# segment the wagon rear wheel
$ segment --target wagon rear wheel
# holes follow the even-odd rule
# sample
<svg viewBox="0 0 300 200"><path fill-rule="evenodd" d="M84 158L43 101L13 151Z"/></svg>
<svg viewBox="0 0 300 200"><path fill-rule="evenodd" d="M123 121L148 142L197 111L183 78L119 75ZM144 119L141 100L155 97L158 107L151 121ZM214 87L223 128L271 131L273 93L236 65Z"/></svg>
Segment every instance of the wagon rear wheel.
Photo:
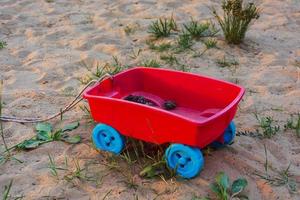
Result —
<svg viewBox="0 0 300 200"><path fill-rule="evenodd" d="M176 173L185 178L192 178L196 176L202 169L204 165L204 159L200 149L191 147L181 144L171 144L167 149L165 153L165 156L168 166L176 171Z"/></svg>
<svg viewBox="0 0 300 200"><path fill-rule="evenodd" d="M110 126L103 124L99 124L93 129L92 136L92 140L96 148L102 150L111 152L115 154L120 154L123 149L125 145L125 140L123 136L116 130Z"/></svg>
<svg viewBox="0 0 300 200"><path fill-rule="evenodd" d="M212 145L215 148L220 148L233 143L236 133L236 127L234 122L232 121L231 121L227 128L225 130L223 134L224 143L222 143L218 141L213 142Z"/></svg>

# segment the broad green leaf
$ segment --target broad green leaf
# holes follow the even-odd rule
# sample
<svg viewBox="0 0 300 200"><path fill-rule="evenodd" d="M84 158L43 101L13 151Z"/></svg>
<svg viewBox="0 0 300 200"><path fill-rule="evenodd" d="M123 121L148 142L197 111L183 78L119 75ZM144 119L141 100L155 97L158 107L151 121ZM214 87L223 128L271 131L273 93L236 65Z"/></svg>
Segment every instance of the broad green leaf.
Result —
<svg viewBox="0 0 300 200"><path fill-rule="evenodd" d="M232 185L231 187L232 187L231 189L232 193L237 194L243 191L245 187L246 187L248 183L246 179L242 178L238 178L240 179L235 180Z"/></svg>
<svg viewBox="0 0 300 200"><path fill-rule="evenodd" d="M36 126L36 130L39 132L45 132L49 134L51 133L53 128L51 124L47 123L38 123Z"/></svg>
<svg viewBox="0 0 300 200"><path fill-rule="evenodd" d="M24 140L23 142L18 145L17 144L17 148L22 149L32 149L36 148L40 145L41 141L34 139L30 139L28 140Z"/></svg>
<svg viewBox="0 0 300 200"><path fill-rule="evenodd" d="M37 139L45 141L50 140L51 140L51 137L50 133L48 133L44 131L38 131L37 134Z"/></svg>
<svg viewBox="0 0 300 200"><path fill-rule="evenodd" d="M288 188L291 193L297 193L297 184L295 180L290 180L288 183Z"/></svg>
<svg viewBox="0 0 300 200"><path fill-rule="evenodd" d="M223 172L219 172L217 176L216 177L216 182L225 189L228 189L229 187L229 177Z"/></svg>
<svg viewBox="0 0 300 200"><path fill-rule="evenodd" d="M57 140L61 140L62 136L62 130L60 129L56 131L51 135L52 140L59 141Z"/></svg>
<svg viewBox="0 0 300 200"><path fill-rule="evenodd" d="M141 176L147 178L152 178L159 175L168 173L166 172L167 170L165 161L160 161L158 162L157 162L151 165L146 166L139 174Z"/></svg>
<svg viewBox="0 0 300 200"><path fill-rule="evenodd" d="M71 131L79 127L80 123L79 125L79 122L76 122L69 124L65 126L62 128L62 132Z"/></svg>
<svg viewBox="0 0 300 200"><path fill-rule="evenodd" d="M212 183L214 184L210 184L210 187L213 192L217 194L217 196L221 196L222 194L222 192L218 184L216 183Z"/></svg>
<svg viewBox="0 0 300 200"><path fill-rule="evenodd" d="M0 156L0 165L5 163L6 160L4 156Z"/></svg>
<svg viewBox="0 0 300 200"><path fill-rule="evenodd" d="M67 142L67 143L76 144L80 142L81 141L81 137L78 135L74 135L76 136L72 136L62 137L61 140Z"/></svg>

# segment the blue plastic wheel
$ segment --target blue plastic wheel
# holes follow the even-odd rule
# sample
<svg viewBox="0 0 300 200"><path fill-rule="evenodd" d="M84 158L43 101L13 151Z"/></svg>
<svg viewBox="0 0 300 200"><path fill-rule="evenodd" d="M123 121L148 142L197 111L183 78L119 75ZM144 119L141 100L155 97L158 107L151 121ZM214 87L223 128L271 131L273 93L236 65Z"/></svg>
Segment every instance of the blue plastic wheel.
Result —
<svg viewBox="0 0 300 200"><path fill-rule="evenodd" d="M92 134L92 138L94 145L95 143L96 148L102 150L111 152L118 155L119 154L120 154L123 149L125 145L125 140L123 136L120 133L110 126L103 124L98 124L93 130Z"/></svg>
<svg viewBox="0 0 300 200"><path fill-rule="evenodd" d="M212 143L212 146L215 148L219 148L223 147L227 145L230 145L234 140L236 133L236 127L234 122L232 120L229 125L225 130L223 135L224 141L224 143L223 143L216 141Z"/></svg>
<svg viewBox="0 0 300 200"><path fill-rule="evenodd" d="M204 159L200 149L191 147L181 144L171 144L167 149L165 153L165 158L169 167L176 170L176 173L185 178L192 178L196 176L203 168L204 164Z"/></svg>

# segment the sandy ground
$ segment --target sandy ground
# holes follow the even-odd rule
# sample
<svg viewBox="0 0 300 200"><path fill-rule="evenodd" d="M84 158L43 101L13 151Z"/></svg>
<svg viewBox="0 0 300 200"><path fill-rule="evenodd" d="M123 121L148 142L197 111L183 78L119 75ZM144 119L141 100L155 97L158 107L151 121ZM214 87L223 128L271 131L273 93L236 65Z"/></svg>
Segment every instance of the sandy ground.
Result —
<svg viewBox="0 0 300 200"><path fill-rule="evenodd" d="M0 79L4 79L4 114L19 116L45 116L57 111L66 104L82 85L78 79L89 72L82 66L82 62L92 68L97 61L100 65L111 61L111 56L117 56L122 64L135 65L149 58L155 58L159 56L149 50L145 42L148 38L147 27L153 20L160 17L173 15L180 25L191 18L204 20L212 17L207 6L218 6L219 1L191 0L169 0L156 2L151 0L135 1L56 0L52 2L29 0L0 0L0 39L6 41L8 46L0 51ZM134 174L132 180L139 187L131 189L124 176L103 164L107 162L107 154L99 153L92 148L90 137L92 126L85 123L81 109L77 108L64 116L66 121L80 120L82 126L73 132L83 136L83 143L75 145L68 145L61 142L50 143L28 152L20 152L14 155L24 163L10 161L0 167L0 192L13 178L13 184L11 193L13 197L24 196L24 199L104 199L192 199L193 195L200 196L212 195L208 186L213 180L218 171L224 171L233 179L241 176L246 177L249 182L246 193L250 199L296 199L300 199L299 194L291 195L285 186L277 187L271 186L261 179L253 175L254 171L263 172L265 159L264 143L268 151L269 162L276 170L283 170L291 163L290 170L296 180L300 182L300 140L293 131L282 131L271 139L262 139L246 136L238 136L234 145L206 156L205 168L197 178L188 181L172 180L165 182L161 179L145 180ZM290 114L300 112L300 2L296 0L260 0L255 1L262 9L261 18L250 28L244 45L230 46L223 41L222 33L218 35L218 50L209 50L200 58L193 58L187 54L179 56L180 61L191 67L191 72L208 75L244 85L247 90L235 120L238 130L254 131L258 125L253 113L257 112L262 116L271 115L281 126L285 123ZM48 152L53 156L58 165L63 165L66 156L72 166L72 158L76 158L98 182L76 180L70 183L62 179L58 180L50 174L48 167ZM5 138L10 146L34 135L33 125L28 124L4 123ZM219 68L215 61L225 55L240 62L238 66L231 68ZM127 25L135 27L136 31L129 36L123 31ZM128 57L139 48L142 53L135 59ZM198 42L193 48L201 50L204 46ZM127 171L127 164L122 162L122 170ZM59 126L58 120L52 121Z"/></svg>

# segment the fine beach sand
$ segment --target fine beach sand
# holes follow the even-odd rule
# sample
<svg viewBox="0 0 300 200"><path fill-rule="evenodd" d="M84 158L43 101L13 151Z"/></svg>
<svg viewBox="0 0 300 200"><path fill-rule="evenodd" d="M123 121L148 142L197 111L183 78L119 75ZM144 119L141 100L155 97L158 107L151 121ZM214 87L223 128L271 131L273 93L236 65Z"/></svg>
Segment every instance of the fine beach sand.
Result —
<svg viewBox="0 0 300 200"><path fill-rule="evenodd" d="M47 116L56 112L70 101L83 85L78 80L90 72L82 64L94 69L97 63L101 66L116 56L122 64L133 66L151 58L159 59L159 55L149 50L146 44L148 38L147 27L155 18L174 15L177 22L181 25L192 17L198 20L208 20L212 17L209 7L214 6L220 10L219 0L177 0L153 1L149 0L135 1L120 0L116 1L98 0L56 0L50 1L38 0L0 0L0 39L7 42L7 46L0 51L0 77L4 82L3 98L5 115L41 117ZM246 136L239 136L233 145L205 156L205 167L199 176L191 180L177 181L173 179L166 182L160 179L148 180L138 177L138 172L132 176L133 182L139 185L136 189L128 187L124 176L105 165L107 154L97 152L91 145L90 136L93 127L88 124L81 109L77 107L64 116L65 122L80 121L81 126L71 133L81 135L83 139L82 143L74 145L57 142L48 143L32 151L21 151L14 155L24 163L12 160L0 166L0 194L13 178L12 197L24 196L24 199L104 199L163 199L175 199L190 200L194 195L203 197L208 195L213 196L209 188L218 171L225 171L231 178L246 177L249 183L246 192L250 199L281 200L300 199L300 194L290 194L286 186L275 187L268 184L262 179L252 174L256 171L263 174L265 160L264 143L267 148L269 163L274 169L283 170L291 163L290 170L300 187L300 140L293 131L281 131L271 139L262 139ZM256 0L257 5L262 9L261 16L250 28L246 36L245 43L239 46L231 46L225 43L221 31L217 36L219 49L210 49L201 58L193 58L189 54L179 56L180 61L191 67L191 72L204 74L243 85L247 91L240 105L235 121L239 131L255 131L258 127L254 112L262 116L272 116L282 127L290 115L300 111L300 0ZM90 175L99 182L75 180L71 183L64 180L58 180L52 176L48 167L48 152L52 156L57 164L61 166L67 156L71 167L73 158L78 159L80 165L89 171ZM11 146L35 135L33 124L3 123L6 142ZM220 68L215 61L224 56L237 60L239 65L228 68ZM123 31L126 26L134 27L135 32L129 35ZM140 55L135 59L128 56L138 49L142 49ZM193 48L203 50L203 46L199 41ZM51 122L59 128L60 122L57 118ZM125 172L129 168L124 161L121 165ZM1 152L3 147L1 140Z"/></svg>

